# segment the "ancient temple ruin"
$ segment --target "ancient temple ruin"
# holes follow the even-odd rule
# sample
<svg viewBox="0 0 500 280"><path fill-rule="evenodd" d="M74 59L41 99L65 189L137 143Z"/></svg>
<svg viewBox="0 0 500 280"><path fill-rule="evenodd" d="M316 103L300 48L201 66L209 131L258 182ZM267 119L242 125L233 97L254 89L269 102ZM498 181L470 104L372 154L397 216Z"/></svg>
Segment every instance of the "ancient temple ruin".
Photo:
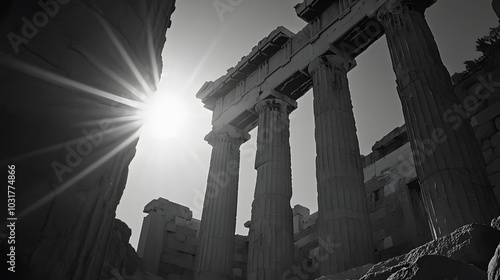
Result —
<svg viewBox="0 0 500 280"><path fill-rule="evenodd" d="M467 121L458 125L446 117L448 109L461 102L456 95L448 72L441 60L438 49L424 16L424 11L436 1L413 1L391 0L386 1L319 0L300 3L295 6L296 14L309 24L296 35L281 26L266 37L222 77L212 82L206 82L196 95L213 113L213 129L205 138L213 147L199 235L200 241L195 269L195 279L231 279L239 164L239 146L248 139L248 132L258 126L256 160L257 180L249 227L247 279L280 279L294 263L293 217L290 202L292 192L289 139L289 115L297 106L297 100L312 87L314 100L318 205L318 240L331 240L343 248L338 250L321 249L320 275L332 275L373 261L370 219L363 180L363 173L346 73L356 66L355 58L384 34L387 40L405 118L407 135L415 161L416 171L433 239L447 235L465 224L476 223L488 224L491 219L499 214L500 209L487 176L485 162L473 131ZM486 91L480 89L471 93L476 100L484 100Z"/></svg>
<svg viewBox="0 0 500 280"><path fill-rule="evenodd" d="M161 67L161 51L176 1L6 0L0 10L0 76L2 87L0 120L9 137L0 137L5 147L1 166L16 162L17 210L22 217L16 225L16 278L21 279L81 280L86 279L165 279L332 279L387 279L391 274L405 280L404 270L436 263L464 274L485 277L485 271L500 274L500 247L494 252L500 241L500 220L489 221L499 214L497 199L500 182L500 63L498 47L483 65L450 80L423 15L433 0L306 0L295 7L298 16L308 23L297 35L279 26L222 78L205 84L196 95L213 114L213 130L205 138L213 147L202 220L195 220L188 208L160 198L148 204L137 256L129 244L130 231L125 224L113 218L125 185L129 164L135 154L138 126L123 126L120 121L136 113L123 100L137 100L137 90L154 91ZM346 73L356 66L355 58L384 34L387 38L407 125L397 128L374 145L372 154L360 157ZM314 97L319 207L317 214L300 205L290 207L291 180L288 115L296 108L300 97L312 88ZM258 126L257 183L248 236L234 235L239 166L239 146L248 139L248 132ZM447 114L449 108L458 104L467 109L465 116ZM2 230L1 252L7 247ZM494 0L494 8L500 13L500 3Z"/></svg>

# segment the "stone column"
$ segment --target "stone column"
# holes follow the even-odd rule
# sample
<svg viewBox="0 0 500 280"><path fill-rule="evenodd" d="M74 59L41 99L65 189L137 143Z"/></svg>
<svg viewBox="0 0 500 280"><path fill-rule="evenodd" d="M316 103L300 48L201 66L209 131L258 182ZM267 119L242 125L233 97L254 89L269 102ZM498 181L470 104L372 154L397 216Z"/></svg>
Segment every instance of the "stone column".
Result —
<svg viewBox="0 0 500 280"><path fill-rule="evenodd" d="M257 152L255 166L257 173L257 179L251 217L249 240L248 273L248 280L271 280L282 279L283 272L287 270L292 266L294 258L293 228L292 211L290 205L290 200L292 195L291 172L291 159L289 141L289 115L296 106L296 102L292 100L272 99L267 99L259 102L256 106L256 110L259 115L258 127Z"/></svg>
<svg viewBox="0 0 500 280"><path fill-rule="evenodd" d="M337 55L320 56L312 61L308 70L312 76L313 84L316 150L316 171L318 195L318 226L320 242L320 253L319 258L321 275L331 275L368 263L372 261L373 249L369 215L359 148L351 99L348 85L347 72L356 62Z"/></svg>
<svg viewBox="0 0 500 280"><path fill-rule="evenodd" d="M401 101L415 162L418 177L421 184L424 203L429 214L434 238L442 236L465 224L472 223L486 223L499 214L498 204L489 185L485 170L485 163L470 125L466 108L470 108L471 104L461 104L453 92L450 76L441 59L436 43L424 17L424 10L432 1L390 0L378 13L378 18L384 27L394 70L397 78L398 92Z"/></svg>
<svg viewBox="0 0 500 280"><path fill-rule="evenodd" d="M195 279L200 280L231 280L232 270L237 204L240 153L239 148L241 144L249 138L249 135L232 127L228 127L223 129L210 132L205 138L213 147L202 214L199 236L200 241L195 266Z"/></svg>

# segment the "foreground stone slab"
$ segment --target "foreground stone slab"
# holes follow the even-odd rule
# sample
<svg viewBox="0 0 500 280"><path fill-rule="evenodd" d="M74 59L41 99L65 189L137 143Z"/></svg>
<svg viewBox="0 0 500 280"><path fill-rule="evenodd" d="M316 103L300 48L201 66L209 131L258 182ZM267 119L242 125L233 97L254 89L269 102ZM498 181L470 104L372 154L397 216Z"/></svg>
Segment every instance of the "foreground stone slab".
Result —
<svg viewBox="0 0 500 280"><path fill-rule="evenodd" d="M496 249L494 255L490 261L488 267L488 280L495 280L500 279L500 244L499 244Z"/></svg>
<svg viewBox="0 0 500 280"><path fill-rule="evenodd" d="M416 263L418 259L426 255L435 255L447 257L451 259L460 261L472 264L485 271L487 270L490 260L494 254L496 247L500 241L500 231L485 225L475 224L470 224L462 227L449 234L414 249L405 255L399 256L374 265L370 270L361 280L376 280L381 279L385 280L394 273L403 268L407 268Z"/></svg>
<svg viewBox="0 0 500 280"><path fill-rule="evenodd" d="M390 276L387 280L421 280L464 279L485 280L487 279L486 272L476 267L476 266L459 261L450 259L442 256L424 256L420 258L413 264L409 267L402 269Z"/></svg>

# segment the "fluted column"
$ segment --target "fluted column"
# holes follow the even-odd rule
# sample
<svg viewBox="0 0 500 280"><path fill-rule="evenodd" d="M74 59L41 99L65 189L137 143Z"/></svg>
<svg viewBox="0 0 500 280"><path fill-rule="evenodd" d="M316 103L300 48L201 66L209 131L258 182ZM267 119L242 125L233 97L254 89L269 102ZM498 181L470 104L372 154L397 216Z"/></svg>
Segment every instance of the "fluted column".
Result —
<svg viewBox="0 0 500 280"><path fill-rule="evenodd" d="M391 0L378 13L378 18L384 27L394 70L397 78L398 92L401 102L416 166L417 174L422 187L423 199L432 224L434 238L442 236L465 224L472 223L486 223L499 214L498 204L489 185L485 170L485 163L462 105L454 94L449 74L442 61L435 41L424 17L424 10L431 1Z"/></svg>
<svg viewBox="0 0 500 280"><path fill-rule="evenodd" d="M309 72L312 76L313 84L316 150L316 171L318 195L318 226L320 242L320 275L330 275L371 262L373 251L370 223L359 148L351 99L348 85L347 70L356 62L337 55L320 56L312 61L309 67Z"/></svg>
<svg viewBox="0 0 500 280"><path fill-rule="evenodd" d="M292 210L290 206L290 200L292 195L291 172L291 159L289 141L289 114L297 106L294 100L267 99L259 102L256 106L256 110L259 115L258 127L257 150L255 168L257 172L257 179L251 217L251 221L249 237L248 280L271 280L282 279L283 272L291 267L294 259L293 229Z"/></svg>
<svg viewBox="0 0 500 280"><path fill-rule="evenodd" d="M208 134L205 138L213 147L202 214L199 236L200 241L195 266L195 280L227 280L231 279L233 258L235 230L237 207L237 203L239 168L240 154L239 148L242 143L248 139L249 135L232 127L228 127L223 129L214 130Z"/></svg>

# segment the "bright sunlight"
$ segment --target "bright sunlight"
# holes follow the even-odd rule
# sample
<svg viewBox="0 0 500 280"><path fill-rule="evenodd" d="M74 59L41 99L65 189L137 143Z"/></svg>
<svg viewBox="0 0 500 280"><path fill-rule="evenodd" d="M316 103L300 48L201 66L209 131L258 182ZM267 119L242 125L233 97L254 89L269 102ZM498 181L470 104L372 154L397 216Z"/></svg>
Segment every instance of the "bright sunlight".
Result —
<svg viewBox="0 0 500 280"><path fill-rule="evenodd" d="M143 117L144 123L142 129L141 135L144 135L161 138L173 138L181 136L184 130L186 114L186 106L181 98L174 94L168 93L158 92L146 102L146 107L143 113Z"/></svg>

